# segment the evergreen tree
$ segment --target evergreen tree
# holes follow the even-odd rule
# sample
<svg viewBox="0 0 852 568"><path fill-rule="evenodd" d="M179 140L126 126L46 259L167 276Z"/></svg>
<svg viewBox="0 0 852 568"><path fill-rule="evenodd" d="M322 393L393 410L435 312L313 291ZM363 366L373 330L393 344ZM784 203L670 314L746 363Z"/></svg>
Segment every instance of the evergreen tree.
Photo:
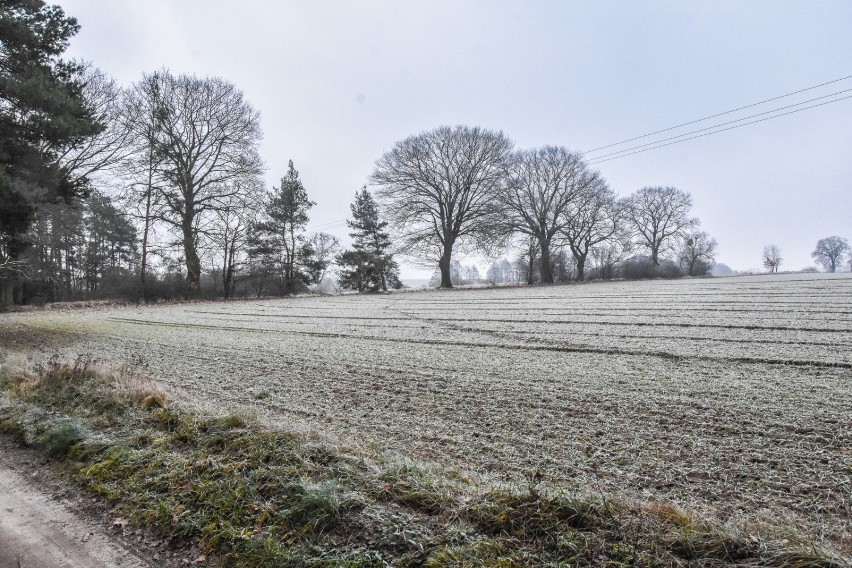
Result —
<svg viewBox="0 0 852 568"><path fill-rule="evenodd" d="M18 258L27 266L27 278L22 281L18 299L19 303L65 301L73 298L81 289L82 276L80 272L81 261L86 245L85 225L84 221L85 203L76 199L70 204L43 204L26 234L20 237L21 241L26 243L26 248Z"/></svg>
<svg viewBox="0 0 852 568"><path fill-rule="evenodd" d="M309 200L306 191L293 164L290 159L287 175L281 179L280 187L274 187L272 196L267 202L264 219L256 225L251 235L250 254L266 270L274 274L282 295L294 293L311 282L311 273L313 249L310 243L306 240L304 232L309 219L308 212L316 203Z"/></svg>
<svg viewBox="0 0 852 568"><path fill-rule="evenodd" d="M388 287L395 288L401 287L398 271L398 266L389 252L392 242L386 229L388 223L380 219L378 207L365 185L360 192L356 192L355 201L350 206L353 218L346 223L353 231L349 234L353 239L353 250L344 252L339 258L338 262L341 267L340 283L342 287L355 289L359 291L387 291Z"/></svg>
<svg viewBox="0 0 852 568"><path fill-rule="evenodd" d="M115 207L108 197L93 190L89 198L73 200L70 205L63 203L42 205L35 219L22 239L26 240L27 248L20 258L27 265L27 277L22 283L20 303L64 301L92 297L94 292L103 297L116 293L120 287L124 293L128 290L122 281L133 281L137 258L137 242L136 229L123 213Z"/></svg>
<svg viewBox="0 0 852 568"><path fill-rule="evenodd" d="M64 61L60 57L79 28L75 18L66 17L60 6L46 6L41 0L3 0L0 4L0 303L9 302L9 281L3 281L2 267L17 258L26 246L26 241L21 238L33 221L38 206L83 194L87 179L72 180L59 163L57 149L100 132L102 128L92 117L92 113L85 103L82 92L81 65Z"/></svg>
<svg viewBox="0 0 852 568"><path fill-rule="evenodd" d="M338 280L339 285L343 288L352 289L362 292L366 290L371 273L371 268L368 255L361 251L351 250L345 250L338 258L338 264L340 267L340 272Z"/></svg>
<svg viewBox="0 0 852 568"><path fill-rule="evenodd" d="M85 221L87 233L87 241L84 262L86 289L91 292L100 289L105 280L115 281L125 277L128 281L133 280L132 271L136 262L137 250L137 236L135 228L125 215L114 206L108 197L95 192L87 202Z"/></svg>

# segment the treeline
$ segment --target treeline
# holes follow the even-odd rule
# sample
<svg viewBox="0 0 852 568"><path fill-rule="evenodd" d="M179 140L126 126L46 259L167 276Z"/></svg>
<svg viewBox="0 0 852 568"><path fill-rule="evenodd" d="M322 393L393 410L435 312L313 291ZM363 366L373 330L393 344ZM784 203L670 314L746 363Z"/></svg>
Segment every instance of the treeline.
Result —
<svg viewBox="0 0 852 568"><path fill-rule="evenodd" d="M343 252L335 236L307 231L311 201L292 163L279 185L267 191L262 180L264 165L258 150L261 137L259 115L235 86L221 79L171 74L167 69L148 74L126 89L89 64L61 59L79 25L58 7L31 0L10 1L0 14L0 214L0 305L114 297L147 301L176 298L296 293L323 281L332 263L341 267L340 284L362 291L399 287L398 268L389 251L390 238L378 216L378 208L365 188L352 205L353 249Z"/></svg>
<svg viewBox="0 0 852 568"><path fill-rule="evenodd" d="M554 146L518 151L504 134L475 127L443 127L401 140L379 160L371 178L392 228L400 235L398 250L438 265L435 281L444 288L470 279L454 273L454 253L477 251L493 257L508 248L522 251L517 260L496 263L487 271L488 282L552 282L587 279L589 265L595 278L639 278L707 275L714 262L718 242L700 229L699 220L691 215L692 199L688 192L672 187L646 187L619 199L600 173L587 165L580 153Z"/></svg>
<svg viewBox="0 0 852 568"><path fill-rule="evenodd" d="M292 162L277 187L264 187L259 115L234 85L220 78L175 75L166 70L145 74L126 89L88 63L63 60L62 55L79 25L59 8L35 0L8 1L0 17L0 224L0 305L115 297L138 301L180 298L286 295L326 282L357 291L379 291L401 286L394 252L436 263L439 286L483 279L479 274L453 275L456 252L481 252L494 257L507 250L520 251L511 271L495 263L484 277L490 281L556 282L571 279L633 277L705 274L712 264L717 242L698 229L689 193L670 187L648 187L619 200L600 173L587 166L581 155L556 146L517 151L503 134L469 126L444 127L405 139L378 160L370 180L377 198L364 186L351 205L352 248L343 251L336 236L308 232L309 214L313 205Z"/></svg>

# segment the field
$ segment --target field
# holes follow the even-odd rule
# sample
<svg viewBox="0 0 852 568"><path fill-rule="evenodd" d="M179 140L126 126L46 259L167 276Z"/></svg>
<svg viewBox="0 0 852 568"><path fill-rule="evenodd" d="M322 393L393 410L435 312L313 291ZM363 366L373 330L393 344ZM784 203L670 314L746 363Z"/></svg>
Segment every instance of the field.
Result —
<svg viewBox="0 0 852 568"><path fill-rule="evenodd" d="M792 275L421 292L371 296L345 296L2 314L2 342L17 349L38 348L37 359L59 351L140 365L159 380L165 390L191 406L255 413L262 422L312 432L341 446L364 447L454 467L525 486L540 481L565 488L640 498L664 499L735 526L764 523L789 527L847 552L852 548L852 280L845 275Z"/></svg>

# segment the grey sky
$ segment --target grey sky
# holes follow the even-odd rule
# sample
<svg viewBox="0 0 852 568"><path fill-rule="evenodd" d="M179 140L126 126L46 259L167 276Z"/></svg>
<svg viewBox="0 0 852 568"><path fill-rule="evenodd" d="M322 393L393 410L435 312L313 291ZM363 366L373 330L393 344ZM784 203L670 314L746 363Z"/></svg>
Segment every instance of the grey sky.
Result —
<svg viewBox="0 0 852 568"><path fill-rule="evenodd" d="M146 72L166 67L174 72L221 76L237 84L261 113L268 184L276 184L292 158L313 201L312 226L318 227L347 217L354 192L364 184L376 159L401 138L444 124L479 125L504 132L522 148L553 144L583 151L852 74L852 1L580 2L405 2L161 0L62 0L57 2L83 25L70 50L71 56L86 58L127 86ZM812 264L809 254L819 238L835 234L852 239L852 98L800 113L597 165L620 196L646 185L672 185L691 192L704 228L720 242L719 260L737 269L758 268L762 246L773 242L783 250L783 269L798 269ZM852 87L852 79L695 126L699 128ZM348 229L337 223L328 230L344 238Z"/></svg>

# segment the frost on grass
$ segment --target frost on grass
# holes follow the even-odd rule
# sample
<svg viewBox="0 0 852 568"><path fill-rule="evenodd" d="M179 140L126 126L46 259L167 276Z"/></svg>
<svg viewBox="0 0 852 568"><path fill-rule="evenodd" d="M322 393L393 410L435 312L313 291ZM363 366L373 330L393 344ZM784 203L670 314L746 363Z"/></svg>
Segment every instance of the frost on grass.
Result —
<svg viewBox="0 0 852 568"><path fill-rule="evenodd" d="M161 537L195 544L194 562L226 567L285 566L685 566L742 566L841 568L850 562L843 555L801 536L757 527L732 528L660 500L627 500L600 492L570 492L534 476L523 486L502 483L386 452L342 448L300 434L262 424L238 415L212 416L176 405L149 407L108 374L77 364L47 367L30 374L0 368L0 428L15 429L46 455L60 462L66 478L112 504L116 527L141 526ZM29 415L39 412L50 419L34 422Z"/></svg>
<svg viewBox="0 0 852 568"><path fill-rule="evenodd" d="M385 448L416 459L479 473L503 482L521 484L534 477L570 490L601 491L670 501L732 524L769 522L852 550L852 404L852 277L801 275L782 278L758 277L429 292L381 296L310 298L4 316L10 324L25 329L74 329L78 338L69 349L121 362L142 355L151 372L180 398L209 406L252 412L268 424L286 424L355 446Z"/></svg>

